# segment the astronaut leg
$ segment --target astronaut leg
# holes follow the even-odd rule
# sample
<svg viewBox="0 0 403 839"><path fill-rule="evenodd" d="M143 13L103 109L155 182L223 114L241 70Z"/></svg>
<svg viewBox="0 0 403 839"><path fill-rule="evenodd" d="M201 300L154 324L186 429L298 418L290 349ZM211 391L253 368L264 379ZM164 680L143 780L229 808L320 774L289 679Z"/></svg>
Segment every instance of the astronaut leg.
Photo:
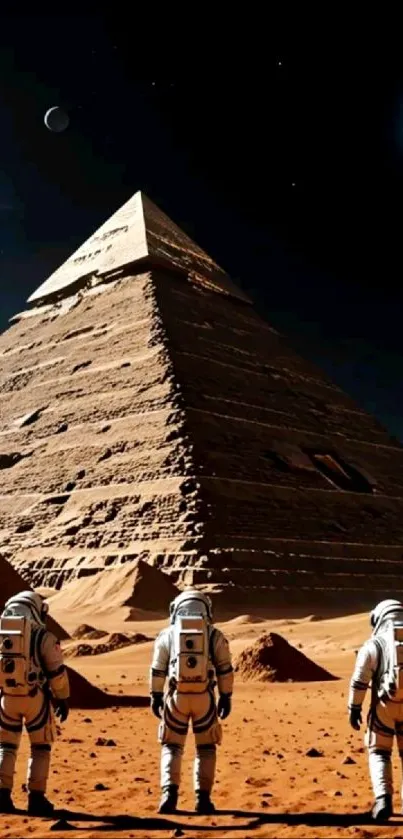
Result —
<svg viewBox="0 0 403 839"><path fill-rule="evenodd" d="M369 756L369 769L375 800L375 810L379 801L381 806L385 805L386 810L392 809L393 786L391 756L393 745L393 737L395 733L395 725L393 713L393 707L390 703L381 701L371 710L368 719L368 727L365 737L365 742L368 748Z"/></svg>
<svg viewBox="0 0 403 839"><path fill-rule="evenodd" d="M377 747L369 747L369 766L370 774L374 795L376 799L386 795L393 795L393 785L391 759L391 755L392 749L381 749Z"/></svg>
<svg viewBox="0 0 403 839"><path fill-rule="evenodd" d="M163 715L159 730L159 741L162 745L161 760L161 788L165 790L172 786L179 787L180 783L182 758L188 727L189 716L187 705L187 696L175 693L167 695L165 701Z"/></svg>
<svg viewBox="0 0 403 839"><path fill-rule="evenodd" d="M39 690L35 697L30 698L25 720L26 728L30 738L31 754L28 764L27 784L29 792L45 793L50 768L51 746L55 739L56 729L53 710L49 697Z"/></svg>
<svg viewBox="0 0 403 839"><path fill-rule="evenodd" d="M2 696L0 706L0 789L12 790L15 770L16 759L22 731L22 711L24 698L6 696Z"/></svg>
<svg viewBox="0 0 403 839"><path fill-rule="evenodd" d="M397 741L397 744L399 752L402 769L402 778L403 780L403 708L403 703L399 703L398 715L398 719L395 725ZM403 810L403 781L402 780L401 794L402 806Z"/></svg>
<svg viewBox="0 0 403 839"><path fill-rule="evenodd" d="M221 742L221 726L218 720L215 700L213 692L209 690L201 694L193 694L192 699L192 723L196 744L196 755L194 767L194 791L203 791L210 793L214 783L216 763L216 745Z"/></svg>

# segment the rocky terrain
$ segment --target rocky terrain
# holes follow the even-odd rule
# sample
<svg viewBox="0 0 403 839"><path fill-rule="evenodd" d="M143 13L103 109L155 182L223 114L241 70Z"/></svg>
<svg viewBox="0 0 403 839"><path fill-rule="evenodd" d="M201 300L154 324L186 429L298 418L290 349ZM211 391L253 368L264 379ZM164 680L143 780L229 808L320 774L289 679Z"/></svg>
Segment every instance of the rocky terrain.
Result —
<svg viewBox="0 0 403 839"><path fill-rule="evenodd" d="M27 819L24 787L29 739L24 735L17 765L14 801L22 810L15 816L0 816L0 832L4 839L77 835L94 839L105 836L137 839L178 836L189 837L233 837L303 839L402 837L403 823L400 807L400 763L397 751L393 759L395 776L394 817L388 825L371 825L368 814L372 799L362 732L353 732L348 725L346 708L348 684L357 649L369 633L368 614L356 615L329 620L288 619L276 620L243 614L220 625L230 640L234 659L250 660L250 652L263 649L259 640L270 635L289 647L286 667L298 652L304 662L302 681L264 681L249 678L250 673L236 672L232 714L223 723L223 742L219 749L214 799L218 812L212 817L197 817L193 811L192 766L194 750L191 734L185 749L178 815L158 817L160 747L157 741L157 721L148 708L148 677L153 641L131 645L103 654L74 658L74 672L83 678L78 695L85 699L88 684L94 689L96 702L73 709L67 722L59 727L59 736L53 748L48 794L60 810L53 819ZM125 624L111 611L95 620L87 608L91 629L102 627L108 632L141 632L154 638L167 620ZM338 677L335 681L308 681L312 665ZM54 612L56 619L75 635L77 615ZM122 703L132 693L144 700L145 707L127 707Z"/></svg>

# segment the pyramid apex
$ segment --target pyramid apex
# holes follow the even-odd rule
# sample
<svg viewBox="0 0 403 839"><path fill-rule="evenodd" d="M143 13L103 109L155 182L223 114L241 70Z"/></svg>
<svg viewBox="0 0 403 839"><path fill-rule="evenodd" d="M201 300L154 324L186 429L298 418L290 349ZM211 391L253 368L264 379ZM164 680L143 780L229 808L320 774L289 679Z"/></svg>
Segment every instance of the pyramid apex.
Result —
<svg viewBox="0 0 403 839"><path fill-rule="evenodd" d="M124 204L102 225L28 298L28 302L36 305L40 302L45 302L67 296L92 277L105 275L139 262L157 267L172 267L192 279L201 281L214 290L250 303L249 298L232 282L227 274L183 231L139 189L128 201Z"/></svg>

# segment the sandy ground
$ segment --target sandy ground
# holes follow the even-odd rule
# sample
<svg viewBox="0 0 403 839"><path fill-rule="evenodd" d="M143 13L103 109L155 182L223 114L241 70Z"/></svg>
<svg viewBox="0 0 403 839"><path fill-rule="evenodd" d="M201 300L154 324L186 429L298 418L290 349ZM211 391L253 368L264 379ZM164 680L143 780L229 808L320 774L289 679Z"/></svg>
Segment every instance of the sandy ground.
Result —
<svg viewBox="0 0 403 839"><path fill-rule="evenodd" d="M302 649L305 654L341 678L338 682L307 684L236 684L233 713L224 724L224 741L219 750L217 779L213 797L219 812L213 817L201 818L192 813L191 763L194 749L190 735L185 755L179 813L174 817L159 817L156 813L159 797L159 747L156 737L157 722L148 709L128 708L92 711L72 711L54 748L48 794L63 811L68 824L53 820L29 819L26 814L0 818L1 837L69 835L75 830L82 837L112 836L131 837L183 836L228 837L334 837L403 836L403 816L396 815L388 826L371 826L366 815L372 800L362 735L349 730L346 713L348 681L357 648L368 634L368 616L359 615L330 620L272 621L253 623L245 615L221 625L231 640L235 655L264 631L274 630ZM148 694L147 678L152 642L104 654L68 660L85 676L111 692ZM112 631L138 631L154 637L165 622L115 623L112 616L61 614L54 615L70 632L83 622ZM27 806L23 788L27 748L25 736L19 759L14 798L20 808ZM400 814L398 756L393 759L396 776L395 811ZM114 739L115 746L95 745L99 737ZM322 754L314 759L305 754L313 746ZM105 789L94 789L99 782Z"/></svg>

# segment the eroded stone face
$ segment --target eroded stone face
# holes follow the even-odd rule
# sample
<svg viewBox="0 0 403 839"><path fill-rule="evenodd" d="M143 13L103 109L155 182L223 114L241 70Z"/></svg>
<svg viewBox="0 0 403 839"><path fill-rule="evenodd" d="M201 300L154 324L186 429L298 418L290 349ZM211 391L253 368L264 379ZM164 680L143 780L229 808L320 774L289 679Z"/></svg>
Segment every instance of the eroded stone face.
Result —
<svg viewBox="0 0 403 839"><path fill-rule="evenodd" d="M0 388L0 438L2 445L2 494L0 498L0 548L17 567L29 570L32 583L59 587L66 579L135 557L177 556L191 533L194 502L180 491L187 475L193 472L170 361L154 295L154 285L149 275L138 275L106 288L96 299L86 297L65 315L48 315L23 319L0 338L1 383ZM35 417L30 424L20 422L20 417Z"/></svg>
<svg viewBox="0 0 403 839"><path fill-rule="evenodd" d="M169 572L175 582L219 587L244 603L249 597L269 604L317 602L364 604L403 589L400 572L403 552L402 516L403 448L391 441L383 428L313 366L294 354L280 335L258 317L241 293L234 295L219 268L171 224L156 217L145 231L148 251L153 253L149 272L136 266L72 290L67 282L62 297L43 304L43 287L37 309L25 312L0 339L0 552L35 585L60 587L65 581L139 558ZM109 255L119 265L118 245Z"/></svg>
<svg viewBox="0 0 403 839"><path fill-rule="evenodd" d="M246 597L257 597L260 588L264 603L299 602L310 599L363 603L403 587L400 578L403 543L401 524L403 479L403 448L391 441L385 430L315 367L294 354L280 335L260 320L251 308L222 296L199 291L175 278L169 283L156 276L156 296L166 329L175 375L181 383L189 433L205 511L203 544L209 560L192 574L192 580L200 585L213 581L221 585L237 585Z"/></svg>

